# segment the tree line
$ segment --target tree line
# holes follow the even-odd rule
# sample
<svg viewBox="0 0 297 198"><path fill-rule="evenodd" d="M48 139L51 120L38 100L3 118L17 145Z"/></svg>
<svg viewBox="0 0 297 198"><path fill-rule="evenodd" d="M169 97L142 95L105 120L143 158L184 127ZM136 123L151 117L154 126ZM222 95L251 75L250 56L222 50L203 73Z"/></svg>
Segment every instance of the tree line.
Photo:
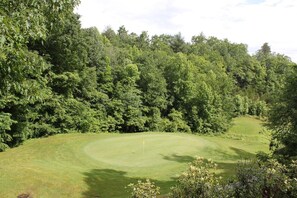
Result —
<svg viewBox="0 0 297 198"><path fill-rule="evenodd" d="M144 31L140 34L131 33L123 26L116 31L108 27L101 33L95 28L82 28L77 14L72 13L79 0L49 0L16 2L7 0L2 0L0 8L0 150L18 145L28 138L46 136L58 133L79 132L97 132L102 131L127 133L132 132L154 131L208 133L220 133L227 130L233 117L247 114L261 116L266 116L271 104L276 101L275 94L284 87L285 81L293 72L295 64L286 56L272 52L268 44L264 43L255 55L248 55L247 45L234 43L213 37L207 37L201 33L192 37L191 42L186 42L180 33L175 35L150 35Z"/></svg>

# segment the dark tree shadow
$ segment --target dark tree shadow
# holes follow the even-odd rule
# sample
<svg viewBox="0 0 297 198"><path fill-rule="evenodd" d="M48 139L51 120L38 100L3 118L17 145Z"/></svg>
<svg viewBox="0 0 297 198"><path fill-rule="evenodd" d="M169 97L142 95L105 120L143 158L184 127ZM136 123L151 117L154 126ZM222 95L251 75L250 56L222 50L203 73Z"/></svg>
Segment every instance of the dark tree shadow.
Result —
<svg viewBox="0 0 297 198"><path fill-rule="evenodd" d="M235 154L229 154L229 153L222 150L216 150L208 151L216 156L221 156L219 157L225 160L230 160L235 161L230 163L226 162L214 162L218 165L217 170L221 171L216 175L223 177L226 181L233 178L235 176L238 164L241 161L254 159L256 155L253 153L234 147L229 147L231 150L235 152ZM163 159L171 161L173 161L181 163L190 163L194 161L195 157L190 156L186 155L182 155L172 154L174 155L164 156L163 155ZM172 176L171 180L176 180L177 178Z"/></svg>
<svg viewBox="0 0 297 198"><path fill-rule="evenodd" d="M169 161L173 161L181 163L189 163L195 160L195 157L190 156L186 155L181 155L173 154L169 156L161 155L164 157L162 158Z"/></svg>
<svg viewBox="0 0 297 198"><path fill-rule="evenodd" d="M220 170L220 173L215 174L219 177L222 177L224 181L232 180L235 176L238 164L238 162L236 163L226 163L220 162L215 164L219 165L217 166L217 170Z"/></svg>
<svg viewBox="0 0 297 198"><path fill-rule="evenodd" d="M246 159L255 158L256 155L253 153L248 152L242 149L241 149L234 147L229 147L229 148L236 153L232 153L234 154L228 152L228 151L217 149L206 148L203 150L209 154L207 155L214 156L215 156L220 159L229 160L235 161L238 160Z"/></svg>
<svg viewBox="0 0 297 198"><path fill-rule="evenodd" d="M84 192L83 196L87 198L112 197L122 197L126 195L126 196L129 194L125 194L125 185L126 186L130 183L130 179L129 179L125 177L126 173L127 172L113 170L111 169L94 169L89 172L84 173L85 177L84 181L85 181L88 186L88 191ZM118 191L119 188L124 189L124 193L123 191ZM127 181L128 182L123 182L123 181Z"/></svg>
<svg viewBox="0 0 297 198"><path fill-rule="evenodd" d="M245 150L233 147L230 147L231 150L235 151L236 155L242 159L251 159L255 158L256 155L253 153L245 151Z"/></svg>
<svg viewBox="0 0 297 198"><path fill-rule="evenodd" d="M135 178L127 177L127 172L110 169L92 169L91 171L83 173L85 176L84 182L88 185L88 191L83 192L82 196L86 198L116 198L129 197L128 189L125 188L128 184L133 183L137 183L138 179L143 181L147 178ZM173 181L164 181L150 180L156 183L155 184L161 188L161 194L165 195L170 191L170 187L176 183Z"/></svg>
<svg viewBox="0 0 297 198"><path fill-rule="evenodd" d="M217 175L220 176L224 178L224 180L232 180L235 176L238 166L239 163L241 162L248 161L252 160L256 158L256 154L248 152L242 149L239 149L234 147L230 147L231 150L235 151L237 161L233 163L227 163L221 162L216 164L218 164L218 170L219 168L222 172Z"/></svg>

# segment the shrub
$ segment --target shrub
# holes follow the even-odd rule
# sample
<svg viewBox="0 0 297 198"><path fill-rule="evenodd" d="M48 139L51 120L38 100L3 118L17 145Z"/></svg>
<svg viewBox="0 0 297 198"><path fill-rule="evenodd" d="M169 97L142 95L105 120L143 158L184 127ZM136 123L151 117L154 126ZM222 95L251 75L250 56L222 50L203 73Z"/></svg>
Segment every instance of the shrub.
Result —
<svg viewBox="0 0 297 198"><path fill-rule="evenodd" d="M172 188L172 193L171 191L170 197L175 198L189 198L187 197L196 198L202 197L204 198L211 197L215 197L217 189L219 189L219 179L215 175L211 169L215 169L217 165L211 160L206 160L203 158L198 158L193 162L191 163L187 171L181 174L177 182L176 186Z"/></svg>
<svg viewBox="0 0 297 198"><path fill-rule="evenodd" d="M131 198L156 198L160 193L160 188L155 185L154 182L152 182L148 179L147 178L144 182L139 180L136 184L132 183L128 185L128 189L129 187L131 191Z"/></svg>
<svg viewBox="0 0 297 198"><path fill-rule="evenodd" d="M265 161L246 161L239 163L235 177L230 181L221 182L223 181L215 175L214 170L217 165L211 160L206 160L203 158L198 158L190 164L188 170L179 177L175 186L171 188L171 192L168 197L175 198L226 198L230 197L243 198L288 198L297 197L297 161L293 161L288 165L281 164L274 159L265 158ZM151 181L147 180L144 182L138 181L138 184L130 184L129 186L132 190L131 197L133 198L156 197L159 193L159 188L155 186Z"/></svg>
<svg viewBox="0 0 297 198"><path fill-rule="evenodd" d="M228 185L231 186L232 190L230 196L232 197L245 198L264 197L262 198L275 197L283 197L281 198L290 197L297 190L294 186L296 178L290 178L288 174L289 168L285 165L281 164L273 159L265 162L254 161L252 162L244 162L239 164L238 167L236 176L235 181L229 183Z"/></svg>
<svg viewBox="0 0 297 198"><path fill-rule="evenodd" d="M219 198L223 197L250 198L262 198L283 197L281 198L297 197L297 161L294 161L288 166L281 164L273 159L267 159L266 162L254 161L240 162L238 166L235 178L225 184L216 176L213 170L216 166L211 160L206 160L202 158L197 158L189 167L188 171L184 172L179 178L175 187L173 187L170 197L175 198L189 198L187 197L196 198Z"/></svg>

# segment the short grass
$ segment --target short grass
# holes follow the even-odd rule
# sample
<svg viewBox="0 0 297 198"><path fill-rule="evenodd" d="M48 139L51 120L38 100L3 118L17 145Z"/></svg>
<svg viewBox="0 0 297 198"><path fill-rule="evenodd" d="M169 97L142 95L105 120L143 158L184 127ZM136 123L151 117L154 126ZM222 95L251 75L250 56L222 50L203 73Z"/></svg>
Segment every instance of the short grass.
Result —
<svg viewBox="0 0 297 198"><path fill-rule="evenodd" d="M153 180L160 186L163 194L168 193L176 177L187 168L189 162L193 161L196 156L211 158L220 165L217 173L227 176L233 175L237 161L254 157L257 151L268 151L269 136L259 133L263 129L262 122L252 117L242 117L234 120L234 124L227 134L212 136L205 136L177 133L146 133L124 134L108 134L104 133L94 134L63 134L50 137L26 141L22 146L8 150L0 154L0 197L12 198L22 193L27 193L35 197L104 197L108 198L117 197L129 197L125 186L140 179L149 178Z"/></svg>

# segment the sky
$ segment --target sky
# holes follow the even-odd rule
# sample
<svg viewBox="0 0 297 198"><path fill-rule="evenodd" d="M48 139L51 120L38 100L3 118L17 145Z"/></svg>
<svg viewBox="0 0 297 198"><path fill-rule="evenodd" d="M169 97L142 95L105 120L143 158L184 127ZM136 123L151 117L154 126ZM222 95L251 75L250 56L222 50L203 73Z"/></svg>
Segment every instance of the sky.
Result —
<svg viewBox="0 0 297 198"><path fill-rule="evenodd" d="M198 35L202 33L207 37L214 36L220 39L228 39L230 42L247 44L250 54L254 54L266 41L270 46L272 51L289 56L293 61L297 63L297 29L296 25L297 15L297 0L81 0L81 4L76 8L76 12L81 15L81 19L82 27L86 28L95 26L102 33L108 26L117 31L123 24L130 34L133 32L139 34L143 31L147 31L150 36L164 34L176 35L180 32L186 41L190 41L192 36Z"/></svg>

